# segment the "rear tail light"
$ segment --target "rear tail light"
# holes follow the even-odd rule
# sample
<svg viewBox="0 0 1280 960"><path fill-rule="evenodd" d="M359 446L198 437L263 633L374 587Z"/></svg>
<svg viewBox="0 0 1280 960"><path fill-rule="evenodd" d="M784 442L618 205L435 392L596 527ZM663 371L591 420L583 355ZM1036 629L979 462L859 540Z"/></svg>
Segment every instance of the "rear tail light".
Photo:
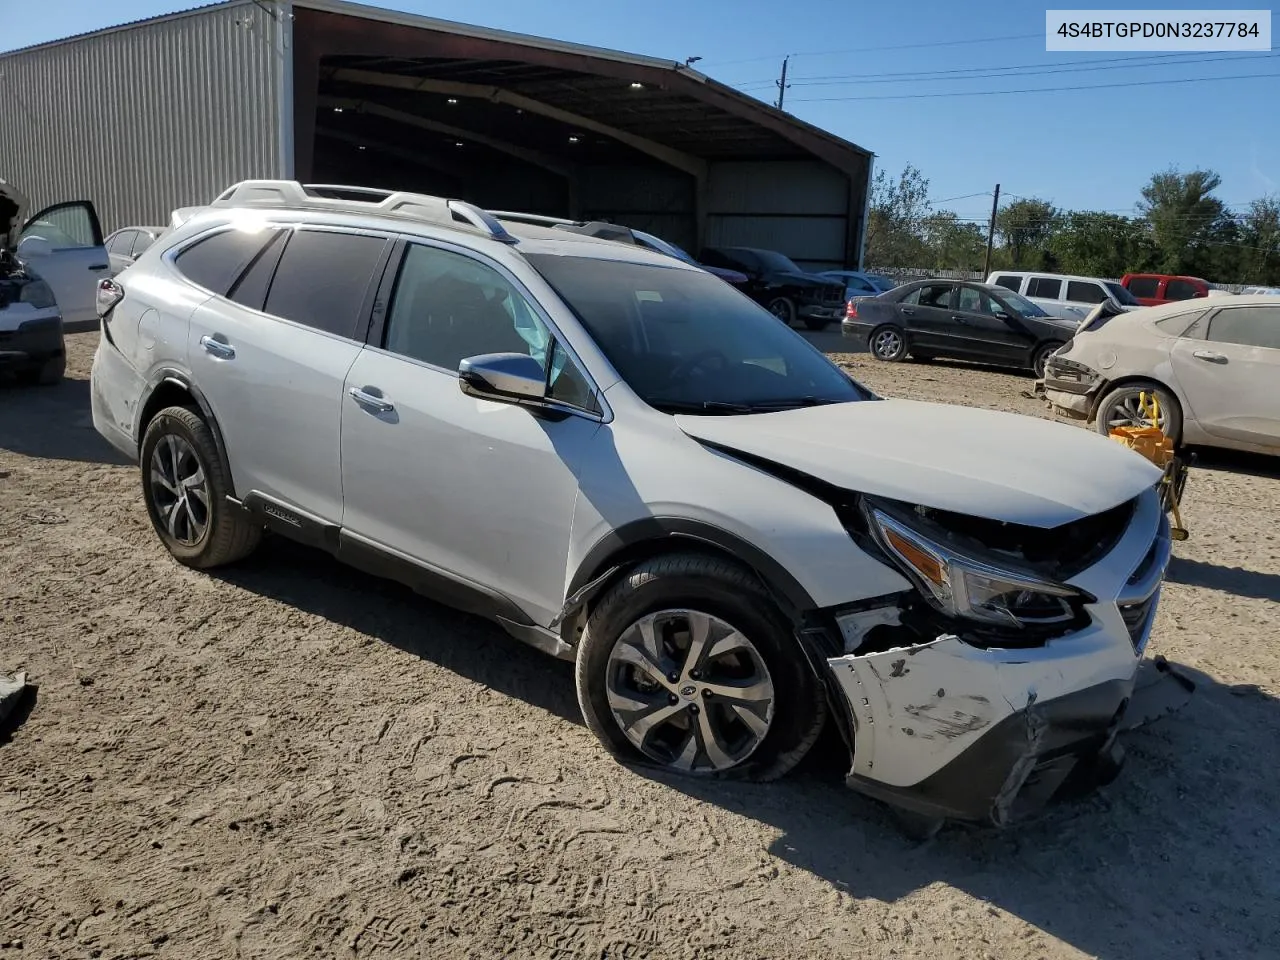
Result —
<svg viewBox="0 0 1280 960"><path fill-rule="evenodd" d="M846 303L845 319L853 320L858 318L858 314L855 300L851 299Z"/></svg>
<svg viewBox="0 0 1280 960"><path fill-rule="evenodd" d="M98 284L96 292L96 312L99 317L105 319L112 309L123 299L125 292L123 286L111 279L103 279Z"/></svg>

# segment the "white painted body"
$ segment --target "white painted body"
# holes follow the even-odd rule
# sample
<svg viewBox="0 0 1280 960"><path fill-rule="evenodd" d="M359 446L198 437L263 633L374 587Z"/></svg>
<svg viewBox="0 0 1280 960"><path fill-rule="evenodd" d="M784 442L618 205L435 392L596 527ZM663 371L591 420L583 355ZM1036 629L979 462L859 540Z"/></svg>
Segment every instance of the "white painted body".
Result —
<svg viewBox="0 0 1280 960"><path fill-rule="evenodd" d="M429 220L275 208L251 211L215 208L190 214L118 278L127 292L109 320L115 346L103 342L94 361L92 396L95 426L118 447L136 456L138 411L150 386L169 369L197 386L222 430L238 499L264 493L387 550L507 597L541 628L553 626L584 558L608 536L631 522L663 518L701 522L732 535L777 563L821 609L912 589L903 572L857 546L829 503L783 479L700 442L698 438L793 468L843 488L982 517L1047 528L1146 496L1129 530L1109 555L1073 580L1096 596L1088 629L1038 648L989 653L953 640L931 645L911 683L988 697L984 726L1026 706L1030 693L1047 700L1103 679L1132 677L1139 657L1115 606L1129 575L1156 537L1159 513L1148 493L1159 473L1138 456L1105 439L1040 420L942 405L880 400L739 416L671 416L645 404L620 377L570 310L522 254L530 251L698 270L632 246L528 227L513 246ZM329 228L369 231L468 252L512 281L578 363L601 399L601 411L572 410L558 421L461 392L457 374L356 341L316 332L213 296L183 279L171 262L176 252L226 222L314 223L318 218ZM941 743L896 732L903 700L886 684L858 734L859 762L868 774L894 785L916 783L966 748L963 737ZM879 656L840 658L831 665L852 701L855 681L876 682ZM350 390L378 391L395 409L381 414L352 400ZM234 358L214 358L200 344L208 336L234 348Z"/></svg>

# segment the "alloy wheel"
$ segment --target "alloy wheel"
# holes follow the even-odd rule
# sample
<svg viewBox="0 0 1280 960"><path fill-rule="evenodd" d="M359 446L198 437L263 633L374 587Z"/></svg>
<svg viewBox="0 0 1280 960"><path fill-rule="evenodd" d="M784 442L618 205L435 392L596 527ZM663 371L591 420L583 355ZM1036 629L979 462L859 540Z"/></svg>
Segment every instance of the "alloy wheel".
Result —
<svg viewBox="0 0 1280 960"><path fill-rule="evenodd" d="M727 771L745 761L767 736L774 718L775 687L761 654L748 638L723 619L698 611L676 608L649 614L625 629L614 644L608 660L606 692L612 716L627 739L649 759L682 772L711 773Z"/></svg>
<svg viewBox="0 0 1280 960"><path fill-rule="evenodd" d="M167 432L160 438L152 452L150 467L150 488L152 500L161 526L174 541L185 546L194 546L202 540L208 529L210 517L210 501L209 486L203 467L193 446L183 437Z"/></svg>
<svg viewBox="0 0 1280 960"><path fill-rule="evenodd" d="M902 336L890 328L877 333L872 342L872 348L876 355L885 358L896 357L903 348Z"/></svg>
<svg viewBox="0 0 1280 960"><path fill-rule="evenodd" d="M1131 426L1139 427L1152 425L1149 416L1143 411L1139 391L1123 395L1110 406L1107 419L1108 429ZM1154 426L1162 430L1167 427L1167 413L1162 405Z"/></svg>

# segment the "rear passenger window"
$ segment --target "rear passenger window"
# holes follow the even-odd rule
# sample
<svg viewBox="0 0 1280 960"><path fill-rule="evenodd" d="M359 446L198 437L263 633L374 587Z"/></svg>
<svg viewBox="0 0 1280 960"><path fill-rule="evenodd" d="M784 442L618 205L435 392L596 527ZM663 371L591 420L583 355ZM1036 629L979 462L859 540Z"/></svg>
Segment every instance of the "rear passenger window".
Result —
<svg viewBox="0 0 1280 960"><path fill-rule="evenodd" d="M1021 277L1013 275L1000 275L995 280L995 285L1001 286L1014 292L1019 292L1021 283Z"/></svg>
<svg viewBox="0 0 1280 960"><path fill-rule="evenodd" d="M1280 349L1280 306L1225 307L1211 317L1207 339L1214 342L1275 349Z"/></svg>
<svg viewBox="0 0 1280 960"><path fill-rule="evenodd" d="M1078 281L1068 281L1067 287L1066 301L1094 304L1100 303L1107 299L1106 293L1100 285L1088 282Z"/></svg>
<svg viewBox="0 0 1280 960"><path fill-rule="evenodd" d="M1184 280L1176 279L1172 279L1168 281L1166 288L1166 298L1170 300L1184 300L1193 298L1199 291L1196 285Z"/></svg>
<svg viewBox="0 0 1280 960"><path fill-rule="evenodd" d="M1029 281L1028 287L1025 295L1029 297L1056 300L1060 298L1062 283L1059 279L1040 277L1032 277Z"/></svg>
<svg viewBox="0 0 1280 960"><path fill-rule="evenodd" d="M134 231L122 231L112 237L107 246L109 253L120 255L129 255L134 235Z"/></svg>
<svg viewBox="0 0 1280 960"><path fill-rule="evenodd" d="M265 312L329 333L354 339L362 307L376 267L387 243L383 237L314 230L297 230L289 240L275 272L264 308Z"/></svg>
<svg viewBox="0 0 1280 960"><path fill-rule="evenodd" d="M178 255L175 262L178 269L186 278L215 294L224 296L247 264L269 239L269 234L263 230L254 231L231 229L216 234L198 242Z"/></svg>
<svg viewBox="0 0 1280 960"><path fill-rule="evenodd" d="M1128 288L1129 292L1135 297L1144 298L1156 298L1158 294L1159 280L1155 277L1134 277L1129 279Z"/></svg>
<svg viewBox="0 0 1280 960"><path fill-rule="evenodd" d="M140 256L153 243L155 238L149 233L145 231L138 231L130 255L135 259Z"/></svg>

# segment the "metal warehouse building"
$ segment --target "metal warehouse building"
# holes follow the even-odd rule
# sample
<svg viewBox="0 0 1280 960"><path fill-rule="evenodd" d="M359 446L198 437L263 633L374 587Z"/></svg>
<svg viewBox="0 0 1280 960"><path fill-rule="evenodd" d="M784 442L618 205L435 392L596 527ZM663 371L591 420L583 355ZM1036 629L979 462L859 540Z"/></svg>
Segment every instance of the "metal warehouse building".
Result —
<svg viewBox="0 0 1280 960"><path fill-rule="evenodd" d="M491 208L614 221L657 234L689 248L729 244L777 248L808 268L852 266L860 263L873 154L693 71L685 64L448 22L331 0L235 0L0 55L0 81L7 107L0 129L0 175L26 192L35 208L63 199L92 199L107 230L130 224L166 223L174 208L208 202L235 180L272 177L417 190L463 199Z"/></svg>

